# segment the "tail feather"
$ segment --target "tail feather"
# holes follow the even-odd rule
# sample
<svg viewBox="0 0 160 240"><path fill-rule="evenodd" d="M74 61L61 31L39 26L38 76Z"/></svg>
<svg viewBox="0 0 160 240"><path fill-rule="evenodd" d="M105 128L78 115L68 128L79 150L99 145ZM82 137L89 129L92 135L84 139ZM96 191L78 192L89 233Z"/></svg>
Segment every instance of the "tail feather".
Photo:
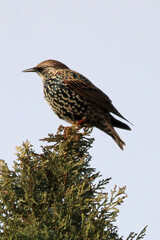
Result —
<svg viewBox="0 0 160 240"><path fill-rule="evenodd" d="M120 137L116 131L112 128L113 129L108 130L110 131L105 132L110 135L117 144L121 149L122 150L124 150L124 146L127 145L125 143Z"/></svg>
<svg viewBox="0 0 160 240"><path fill-rule="evenodd" d="M131 128L126 124L118 120L111 115L110 116L110 120L113 127L119 128L127 130L131 130Z"/></svg>
<svg viewBox="0 0 160 240"><path fill-rule="evenodd" d="M121 149L122 150L124 150L124 146L126 145L124 141L123 141L115 130L112 126L110 122L105 118L103 119L103 123L101 122L100 124L96 124L97 129L98 128L112 137L113 139Z"/></svg>
<svg viewBox="0 0 160 240"><path fill-rule="evenodd" d="M112 135L110 135L121 149L122 150L124 150L124 146L127 145L125 143L120 137L114 129L114 135L112 131Z"/></svg>

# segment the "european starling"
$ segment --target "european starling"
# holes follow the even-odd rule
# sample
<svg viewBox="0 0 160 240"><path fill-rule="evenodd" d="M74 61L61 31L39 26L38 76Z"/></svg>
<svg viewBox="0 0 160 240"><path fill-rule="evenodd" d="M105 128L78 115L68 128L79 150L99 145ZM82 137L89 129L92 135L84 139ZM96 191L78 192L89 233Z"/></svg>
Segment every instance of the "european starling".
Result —
<svg viewBox="0 0 160 240"><path fill-rule="evenodd" d="M131 130L129 126L113 117L111 113L112 113L125 120L129 122L128 120L123 117L113 105L109 97L98 88L94 85L85 77L79 73L70 69L64 64L58 61L54 60L47 60L42 62L35 67L23 71L26 72L37 72L42 79L43 83L43 88L44 96L46 100L49 104L54 112L61 118L72 124L80 125L78 126L83 127L96 127L111 136L118 145L122 150L125 144L121 139L117 133L114 128L115 127L127 130Z"/></svg>

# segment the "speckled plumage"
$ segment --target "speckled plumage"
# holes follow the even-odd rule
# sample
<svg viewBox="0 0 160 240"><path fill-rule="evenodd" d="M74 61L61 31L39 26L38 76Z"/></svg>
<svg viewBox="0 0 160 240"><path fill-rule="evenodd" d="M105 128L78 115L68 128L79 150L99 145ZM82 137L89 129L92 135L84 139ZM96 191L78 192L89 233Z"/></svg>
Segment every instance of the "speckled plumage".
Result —
<svg viewBox="0 0 160 240"><path fill-rule="evenodd" d="M24 70L24 72L37 72L43 80L43 86L44 96L46 100L49 104L54 112L61 118L72 124L76 123L82 125L80 126L96 127L105 132L112 137L122 150L125 143L121 139L115 130L114 127L130 130L130 127L126 124L114 118L111 114L112 113L118 116L127 121L117 110L113 105L111 101L108 96L90 82L87 78L80 74L70 69L62 63L54 60L47 60L30 69Z"/></svg>

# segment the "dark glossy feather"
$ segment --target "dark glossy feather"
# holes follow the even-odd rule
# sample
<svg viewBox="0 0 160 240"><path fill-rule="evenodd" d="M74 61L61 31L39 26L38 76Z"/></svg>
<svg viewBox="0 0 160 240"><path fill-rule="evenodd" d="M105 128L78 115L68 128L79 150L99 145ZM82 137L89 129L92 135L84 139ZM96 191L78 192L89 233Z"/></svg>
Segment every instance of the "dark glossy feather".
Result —
<svg viewBox="0 0 160 240"><path fill-rule="evenodd" d="M60 74L63 80L69 87L75 91L81 96L82 96L88 101L94 104L95 104L107 112L110 112L116 115L130 123L127 119L122 116L117 109L113 106L112 102L108 96L98 88L94 85L85 77L77 72L69 70L62 70Z"/></svg>
<svg viewBox="0 0 160 240"><path fill-rule="evenodd" d="M126 124L120 121L115 118L110 114L110 121L113 127L120 128L126 130L131 130L131 128Z"/></svg>

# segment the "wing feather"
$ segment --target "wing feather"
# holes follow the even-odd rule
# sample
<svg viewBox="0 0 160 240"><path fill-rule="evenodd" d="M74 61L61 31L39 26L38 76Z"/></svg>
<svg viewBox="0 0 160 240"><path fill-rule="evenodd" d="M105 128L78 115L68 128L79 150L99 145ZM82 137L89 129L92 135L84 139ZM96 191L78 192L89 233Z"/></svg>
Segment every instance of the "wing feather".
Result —
<svg viewBox="0 0 160 240"><path fill-rule="evenodd" d="M130 123L127 119L122 116L117 109L113 106L112 102L108 96L93 84L85 77L79 73L74 71L69 70L71 69L68 69L61 71L63 81L68 87L72 89L76 92L81 96L83 97L88 101L98 106L107 112L110 112L116 115Z"/></svg>

